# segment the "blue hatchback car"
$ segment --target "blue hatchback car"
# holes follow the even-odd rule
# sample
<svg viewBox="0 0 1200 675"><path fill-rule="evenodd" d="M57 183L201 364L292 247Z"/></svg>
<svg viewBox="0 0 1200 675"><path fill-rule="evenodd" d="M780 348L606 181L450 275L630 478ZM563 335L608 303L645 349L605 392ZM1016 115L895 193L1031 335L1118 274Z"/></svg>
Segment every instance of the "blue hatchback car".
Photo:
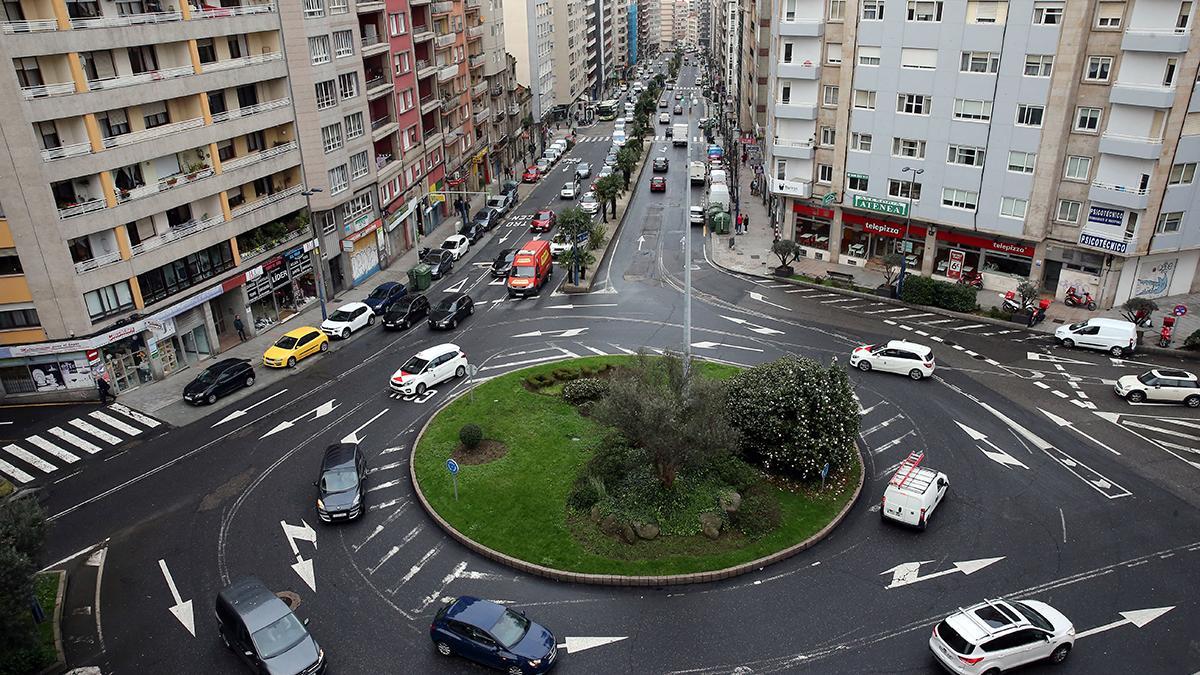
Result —
<svg viewBox="0 0 1200 675"><path fill-rule="evenodd" d="M399 282L390 281L381 284L375 288L369 296L361 302L367 304L376 315L382 315L395 301L407 294L407 288Z"/></svg>
<svg viewBox="0 0 1200 675"><path fill-rule="evenodd" d="M510 675L524 675L545 673L553 666L558 652L554 636L545 628L529 620L523 613L514 611L494 602L464 595L443 606L437 613L430 627L431 638L438 652L444 656L459 655L486 666L505 671Z"/></svg>

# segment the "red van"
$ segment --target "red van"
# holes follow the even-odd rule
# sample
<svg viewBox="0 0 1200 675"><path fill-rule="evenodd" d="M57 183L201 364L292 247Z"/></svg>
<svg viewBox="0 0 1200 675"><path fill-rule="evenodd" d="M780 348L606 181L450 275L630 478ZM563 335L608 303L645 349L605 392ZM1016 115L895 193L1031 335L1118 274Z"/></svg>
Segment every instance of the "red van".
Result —
<svg viewBox="0 0 1200 675"><path fill-rule="evenodd" d="M548 241L532 240L521 246L513 260L506 285L509 297L535 295L550 279L553 273L553 262Z"/></svg>

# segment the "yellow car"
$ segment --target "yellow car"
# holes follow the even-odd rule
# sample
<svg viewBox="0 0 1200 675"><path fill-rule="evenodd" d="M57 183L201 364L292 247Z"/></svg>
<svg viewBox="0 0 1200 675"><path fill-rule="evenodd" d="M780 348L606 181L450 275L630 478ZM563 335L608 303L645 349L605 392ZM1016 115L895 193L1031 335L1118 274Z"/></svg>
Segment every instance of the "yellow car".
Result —
<svg viewBox="0 0 1200 675"><path fill-rule="evenodd" d="M327 351L329 347L329 338L317 328L305 326L297 328L290 331L277 340L263 355L263 364L268 367L294 367L298 361L314 353Z"/></svg>

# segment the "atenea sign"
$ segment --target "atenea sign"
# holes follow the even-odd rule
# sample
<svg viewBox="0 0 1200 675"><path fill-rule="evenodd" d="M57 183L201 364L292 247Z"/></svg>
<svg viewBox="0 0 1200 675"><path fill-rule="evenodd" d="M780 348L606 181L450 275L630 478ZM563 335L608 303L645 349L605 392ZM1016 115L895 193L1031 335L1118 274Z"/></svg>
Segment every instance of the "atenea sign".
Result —
<svg viewBox="0 0 1200 675"><path fill-rule="evenodd" d="M903 217L907 216L908 212L908 207L907 203L899 201L855 194L853 197L852 205L857 208Z"/></svg>

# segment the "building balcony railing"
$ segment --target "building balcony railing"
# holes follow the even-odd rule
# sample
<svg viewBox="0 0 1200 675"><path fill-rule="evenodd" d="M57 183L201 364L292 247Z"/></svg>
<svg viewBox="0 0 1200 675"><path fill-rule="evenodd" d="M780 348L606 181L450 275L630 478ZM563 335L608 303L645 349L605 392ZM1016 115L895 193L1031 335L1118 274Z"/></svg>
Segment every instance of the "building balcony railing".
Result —
<svg viewBox="0 0 1200 675"><path fill-rule="evenodd" d="M468 57L469 68L472 69L480 68L484 66L486 62L486 57L482 54L476 54Z"/></svg>
<svg viewBox="0 0 1200 675"><path fill-rule="evenodd" d="M436 73L439 68L438 64L425 60L418 60L416 64L417 74L418 78L427 77Z"/></svg>
<svg viewBox="0 0 1200 675"><path fill-rule="evenodd" d="M1141 210L1147 208L1149 201L1149 189L1113 184L1100 181L1093 181L1089 190L1089 201L1110 204L1133 210Z"/></svg>
<svg viewBox="0 0 1200 675"><path fill-rule="evenodd" d="M813 155L814 145L812 139L804 140L775 137L773 152L776 156L783 157L801 159L811 159Z"/></svg>
<svg viewBox="0 0 1200 675"><path fill-rule="evenodd" d="M155 12L134 14L119 16L108 16L85 18L71 18L70 22L73 29L85 29L119 27L176 22L182 20L182 13L175 11L170 12Z"/></svg>
<svg viewBox="0 0 1200 675"><path fill-rule="evenodd" d="M509 104L507 111L509 115L514 116L519 115L521 110L519 105L514 104Z"/></svg>
<svg viewBox="0 0 1200 675"><path fill-rule="evenodd" d="M410 0L409 3L410 6L421 6L428 5L432 0Z"/></svg>
<svg viewBox="0 0 1200 675"><path fill-rule="evenodd" d="M509 93L517 91L518 83L514 80L510 80L507 84L506 88Z"/></svg>
<svg viewBox="0 0 1200 675"><path fill-rule="evenodd" d="M214 123L219 123L252 115L287 106L291 104L290 98L285 97L283 98L251 105L218 113L212 114L212 119Z"/></svg>
<svg viewBox="0 0 1200 675"><path fill-rule="evenodd" d="M420 100L420 109L422 114L426 114L439 108L441 104L441 100L434 95L430 95Z"/></svg>
<svg viewBox="0 0 1200 675"><path fill-rule="evenodd" d="M156 182L129 189L116 189L117 203L125 203L152 196L171 189L175 187L200 181L214 175L214 170L209 167L195 172L177 174L160 179Z"/></svg>
<svg viewBox="0 0 1200 675"><path fill-rule="evenodd" d="M481 6L481 0L466 0L465 5L468 10L475 9L479 9Z"/></svg>
<svg viewBox="0 0 1200 675"><path fill-rule="evenodd" d="M444 97L441 101L440 107L443 113L451 111L461 105L461 100L456 97L451 96L449 97Z"/></svg>
<svg viewBox="0 0 1200 675"><path fill-rule="evenodd" d="M4 34L19 34L24 33L47 32L59 30L57 20L51 19L43 20L6 21L0 24L0 31Z"/></svg>
<svg viewBox="0 0 1200 675"><path fill-rule="evenodd" d="M297 142L293 140L259 152L237 157L222 163L222 171L226 173L281 155L296 149L298 147Z"/></svg>
<svg viewBox="0 0 1200 675"><path fill-rule="evenodd" d="M85 272L104 267L121 261L122 259L119 251L113 251L113 252L75 263L75 269L77 274L81 274Z"/></svg>
<svg viewBox="0 0 1200 675"><path fill-rule="evenodd" d="M507 115L507 109L503 106L498 106L495 110L494 116L497 120L505 118Z"/></svg>
<svg viewBox="0 0 1200 675"><path fill-rule="evenodd" d="M25 100L30 100L41 98L74 94L76 90L73 82L58 83L29 86L22 88L22 95Z"/></svg>
<svg viewBox="0 0 1200 675"><path fill-rule="evenodd" d="M440 131L435 131L431 133L425 133L423 139L423 143L426 148L441 147L445 135Z"/></svg>
<svg viewBox="0 0 1200 675"><path fill-rule="evenodd" d="M455 41L455 34L446 34L444 35L438 35L435 40L435 43L438 48L446 48L452 46Z"/></svg>
<svg viewBox="0 0 1200 675"><path fill-rule="evenodd" d="M459 67L456 65L450 65L442 68L438 73L438 82L447 82L453 80L459 73Z"/></svg>
<svg viewBox="0 0 1200 675"><path fill-rule="evenodd" d="M499 97L503 96L503 87L498 85L491 88L490 93L491 97Z"/></svg>
<svg viewBox="0 0 1200 675"><path fill-rule="evenodd" d="M148 140L155 139L183 131L204 126L204 118L195 118L174 123L149 128L134 132L107 137L103 139L104 148L111 148L129 145Z"/></svg>
<svg viewBox="0 0 1200 675"><path fill-rule="evenodd" d="M373 132L389 124L395 122L390 117L386 116L371 121L371 128Z"/></svg>
<svg viewBox="0 0 1200 675"><path fill-rule="evenodd" d="M356 9L357 13L368 13L382 11L385 7L385 3L379 0L365 0L356 2Z"/></svg>
<svg viewBox="0 0 1200 675"><path fill-rule="evenodd" d="M264 207L278 202L300 193L304 186L298 185L257 200L237 206L231 210L232 217L236 218Z"/></svg>
<svg viewBox="0 0 1200 675"><path fill-rule="evenodd" d="M1190 40L1190 31L1185 29L1167 28L1144 28L1130 27L1124 33L1121 45L1122 49L1128 51L1136 51L1166 53L1182 53L1187 51Z"/></svg>
<svg viewBox="0 0 1200 675"><path fill-rule="evenodd" d="M453 2L443 0L432 4L431 10L433 14L438 15L451 13L453 10Z"/></svg>
<svg viewBox="0 0 1200 675"><path fill-rule="evenodd" d="M263 54L253 55L231 59L221 60L202 65L205 72L220 71L279 60L283 57L281 52L271 52Z"/></svg>
<svg viewBox="0 0 1200 675"><path fill-rule="evenodd" d="M488 90L488 83L485 81L481 81L473 86L471 90L472 92L472 96L475 97L480 96Z"/></svg>
<svg viewBox="0 0 1200 675"><path fill-rule="evenodd" d="M413 27L412 36L414 44L417 43L433 39L435 35L434 31L427 25Z"/></svg>
<svg viewBox="0 0 1200 675"><path fill-rule="evenodd" d="M123 87L193 75L195 71L191 65L187 65L140 73L87 81L90 90L103 90Z"/></svg>
<svg viewBox="0 0 1200 675"><path fill-rule="evenodd" d="M64 145L55 148L42 150L42 155L43 161L47 162L91 153L91 146L90 142L84 142Z"/></svg>
<svg viewBox="0 0 1200 675"><path fill-rule="evenodd" d="M476 125L483 123L490 118L491 112L490 108L485 108L477 112L476 112L473 118Z"/></svg>
<svg viewBox="0 0 1200 675"><path fill-rule="evenodd" d="M81 202L61 207L58 210L60 219L67 219L107 208L106 200L102 199L86 199Z"/></svg>
<svg viewBox="0 0 1200 675"><path fill-rule="evenodd" d="M139 243L131 247L131 255L136 256L158 248L164 245L187 237L225 223L224 217L220 215L206 219L194 219L171 228L161 234L143 240Z"/></svg>
<svg viewBox="0 0 1200 675"><path fill-rule="evenodd" d="M380 75L368 81L365 86L366 92L368 99L373 99L392 91L392 82L388 80L386 76Z"/></svg>
<svg viewBox="0 0 1200 675"><path fill-rule="evenodd" d="M467 29L467 33L468 39L479 39L483 37L484 32L482 26L472 26Z"/></svg>
<svg viewBox="0 0 1200 675"><path fill-rule="evenodd" d="M268 13L276 11L276 4L273 2L263 4L220 7L205 7L198 9L193 9L191 14L192 18L220 18L249 15L264 13Z"/></svg>
<svg viewBox="0 0 1200 675"><path fill-rule="evenodd" d="M1176 88L1172 86L1164 86L1156 84L1136 83L1118 81L1112 84L1110 95L1110 102L1126 105L1168 109L1173 106L1176 96Z"/></svg>

